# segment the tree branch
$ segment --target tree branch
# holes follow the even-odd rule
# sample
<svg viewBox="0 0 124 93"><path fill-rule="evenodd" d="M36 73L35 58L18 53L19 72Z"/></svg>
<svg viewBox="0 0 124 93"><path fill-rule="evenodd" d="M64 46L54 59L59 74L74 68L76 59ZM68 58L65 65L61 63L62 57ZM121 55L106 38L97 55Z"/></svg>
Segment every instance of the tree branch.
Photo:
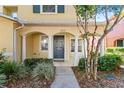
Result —
<svg viewBox="0 0 124 93"><path fill-rule="evenodd" d="M119 12L119 14L118 14L116 19L113 24L107 31L107 33L111 32L111 31L115 25L123 19L123 15L121 18L122 9L123 11L124 6L122 6ZM119 20L119 18L120 18L120 19Z"/></svg>
<svg viewBox="0 0 124 93"><path fill-rule="evenodd" d="M107 9L107 7L109 6L105 5L105 14L106 24L105 27L104 32L105 34L108 27L109 23L109 22Z"/></svg>
<svg viewBox="0 0 124 93"><path fill-rule="evenodd" d="M80 27L81 26L83 30L85 30L83 25L82 22L81 18L75 6L74 7L76 11L77 19L77 26L80 32L82 32L83 35L83 33L81 29L80 31L79 25L80 23ZM79 24L78 25L78 23L79 23Z"/></svg>

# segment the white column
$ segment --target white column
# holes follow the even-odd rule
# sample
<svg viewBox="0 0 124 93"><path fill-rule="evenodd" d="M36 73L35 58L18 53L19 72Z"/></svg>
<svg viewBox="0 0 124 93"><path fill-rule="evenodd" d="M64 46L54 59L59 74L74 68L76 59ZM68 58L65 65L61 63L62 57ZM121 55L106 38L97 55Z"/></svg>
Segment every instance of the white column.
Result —
<svg viewBox="0 0 124 93"><path fill-rule="evenodd" d="M51 35L49 36L48 37L48 58L52 59L53 57L53 36Z"/></svg>
<svg viewBox="0 0 124 93"><path fill-rule="evenodd" d="M13 56L15 63L16 61L16 30L14 30L13 35Z"/></svg>
<svg viewBox="0 0 124 93"><path fill-rule="evenodd" d="M100 56L104 56L105 52L105 46L104 42L105 44L104 40L104 38L101 43L100 50Z"/></svg>
<svg viewBox="0 0 124 93"><path fill-rule="evenodd" d="M22 36L22 62L23 60L23 63L26 58L26 36L24 36L26 35Z"/></svg>
<svg viewBox="0 0 124 93"><path fill-rule="evenodd" d="M4 6L0 5L0 14L3 14L3 7Z"/></svg>
<svg viewBox="0 0 124 93"><path fill-rule="evenodd" d="M75 58L74 65L75 67L78 63L78 36L75 36Z"/></svg>

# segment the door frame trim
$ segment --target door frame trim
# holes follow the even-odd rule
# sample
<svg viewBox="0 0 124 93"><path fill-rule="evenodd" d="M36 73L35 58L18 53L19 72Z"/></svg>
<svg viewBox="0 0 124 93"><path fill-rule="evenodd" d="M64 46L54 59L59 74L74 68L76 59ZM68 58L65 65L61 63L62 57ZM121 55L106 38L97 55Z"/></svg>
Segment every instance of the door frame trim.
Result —
<svg viewBox="0 0 124 93"><path fill-rule="evenodd" d="M57 34L59 35L54 35L53 38L53 44L54 42L54 36L63 36L64 38L64 58L54 58L54 43L53 46L53 59L58 59L59 61L59 59L63 60L64 59L65 60L66 49L66 45L65 34Z"/></svg>

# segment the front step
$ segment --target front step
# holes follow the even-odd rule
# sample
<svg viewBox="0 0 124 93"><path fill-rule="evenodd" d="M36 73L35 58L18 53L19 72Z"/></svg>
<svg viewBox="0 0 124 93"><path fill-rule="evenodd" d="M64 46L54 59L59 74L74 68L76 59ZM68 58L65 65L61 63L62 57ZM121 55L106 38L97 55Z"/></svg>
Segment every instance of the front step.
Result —
<svg viewBox="0 0 124 93"><path fill-rule="evenodd" d="M64 62L64 60L54 60L54 62Z"/></svg>
<svg viewBox="0 0 124 93"><path fill-rule="evenodd" d="M64 62L64 59L54 59L54 62Z"/></svg>

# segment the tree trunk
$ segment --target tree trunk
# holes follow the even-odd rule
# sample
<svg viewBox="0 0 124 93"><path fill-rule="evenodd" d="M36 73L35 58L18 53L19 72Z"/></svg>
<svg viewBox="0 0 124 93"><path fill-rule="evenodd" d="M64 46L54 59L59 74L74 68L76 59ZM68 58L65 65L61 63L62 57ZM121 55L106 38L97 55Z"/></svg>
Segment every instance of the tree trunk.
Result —
<svg viewBox="0 0 124 93"><path fill-rule="evenodd" d="M97 80L97 68L99 57L99 51L101 43L105 36L104 34L98 41L97 44L95 51L94 58L94 76L93 74L94 80Z"/></svg>
<svg viewBox="0 0 124 93"><path fill-rule="evenodd" d="M88 48L87 53L88 51L87 61L87 65L88 69L87 67L88 73L88 79L90 79L91 75L91 65L90 62L91 64L90 59L91 54L90 56L90 50Z"/></svg>

